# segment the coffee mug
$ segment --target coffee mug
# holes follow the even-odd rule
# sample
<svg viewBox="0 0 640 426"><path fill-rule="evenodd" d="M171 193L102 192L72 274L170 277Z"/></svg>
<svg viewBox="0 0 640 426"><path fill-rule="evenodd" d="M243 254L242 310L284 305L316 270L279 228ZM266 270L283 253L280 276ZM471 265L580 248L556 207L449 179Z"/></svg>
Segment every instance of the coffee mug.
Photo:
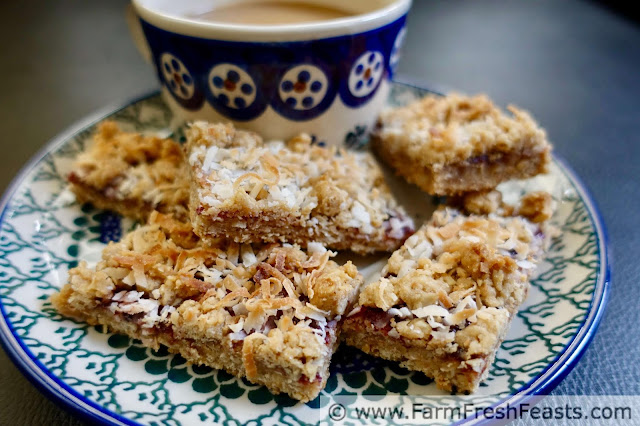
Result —
<svg viewBox="0 0 640 426"><path fill-rule="evenodd" d="M296 0L308 4L347 10L351 16L323 21L278 25L251 25L204 21L191 18L230 1L206 1L132 0L136 16L129 20L134 40L142 53L154 66L162 88L163 97L176 117L182 120L232 121L240 128L256 131L266 139L286 140L302 132L309 133L316 144L358 147L364 142L380 110L385 104L405 33L405 20L412 0L355 0L348 2L340 0Z"/></svg>

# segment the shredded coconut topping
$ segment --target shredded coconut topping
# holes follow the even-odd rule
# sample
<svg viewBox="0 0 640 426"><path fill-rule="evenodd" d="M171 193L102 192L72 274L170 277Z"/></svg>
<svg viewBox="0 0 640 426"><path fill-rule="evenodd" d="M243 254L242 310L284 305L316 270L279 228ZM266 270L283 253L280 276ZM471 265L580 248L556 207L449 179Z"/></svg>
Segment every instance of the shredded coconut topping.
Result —
<svg viewBox="0 0 640 426"><path fill-rule="evenodd" d="M174 333L193 333L196 328L202 336L243 343L243 353L250 354L258 338L276 353L285 352L310 380L315 378L331 350L327 345L328 333L334 333L336 319L345 313L355 299L362 278L351 261L340 267L329 258L336 254L315 243L313 252L308 254L295 245L284 246L276 244L258 245L238 244L221 239L215 246L204 245L193 233L190 226L156 212L151 215L149 224L138 228L125 236L120 242L108 245L103 252L103 260L97 265L95 273L82 264L70 272L72 283L76 276L91 277L74 290L86 293L87 300L95 300L115 315L121 315L145 329L173 327ZM253 367L246 365L248 377Z"/></svg>
<svg viewBox="0 0 640 426"><path fill-rule="evenodd" d="M358 305L348 316L359 314L362 309L378 309L387 313L388 319L385 323L391 326L390 336L417 339L428 337L452 350L461 345L466 351L479 342L478 333L498 333L496 324L507 325L510 317L526 296L530 279L549 242L550 231L545 223L533 223L520 216L501 216L491 212L488 216L464 215L452 208L445 208L434 213L431 221L406 240L405 244L392 255L377 281L363 288ZM498 338L497 334L474 349L489 351L488 342L493 342ZM471 326L481 323L494 322L489 332L486 327L476 328Z"/></svg>
<svg viewBox="0 0 640 426"><path fill-rule="evenodd" d="M388 142L388 146L396 145L398 149L406 149L405 157L418 158L425 164L449 163L464 160L497 150L505 152L513 149L515 145L523 145L534 152L538 152L550 149L544 130L538 126L529 113L513 106L508 107L510 115L497 108L485 94L471 97L454 93L447 96L427 96L406 106L385 111L380 115L378 136Z"/></svg>
<svg viewBox="0 0 640 426"><path fill-rule="evenodd" d="M192 216L195 231L204 238L209 236L226 235L240 242L251 242L251 239L266 241L290 241L305 245L315 241L340 249L349 248L363 252L396 249L414 229L413 222L396 202L385 183L380 169L372 155L367 152L353 152L313 145L309 136L303 134L285 143L278 141L265 142L256 134L237 130L231 125L194 122L187 131L187 151L192 173L191 208L198 213ZM264 222L253 224L257 218L265 218ZM236 219L225 223L225 216Z"/></svg>

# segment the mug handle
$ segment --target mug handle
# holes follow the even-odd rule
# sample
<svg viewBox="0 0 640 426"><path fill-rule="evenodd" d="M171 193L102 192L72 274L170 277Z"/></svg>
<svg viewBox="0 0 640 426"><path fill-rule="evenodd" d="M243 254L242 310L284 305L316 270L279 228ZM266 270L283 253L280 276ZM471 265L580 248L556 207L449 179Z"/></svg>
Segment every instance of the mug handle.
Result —
<svg viewBox="0 0 640 426"><path fill-rule="evenodd" d="M143 32L139 18L130 2L126 7L125 14L126 21L129 28L130 34L133 41L140 54L146 62L151 64L151 52Z"/></svg>

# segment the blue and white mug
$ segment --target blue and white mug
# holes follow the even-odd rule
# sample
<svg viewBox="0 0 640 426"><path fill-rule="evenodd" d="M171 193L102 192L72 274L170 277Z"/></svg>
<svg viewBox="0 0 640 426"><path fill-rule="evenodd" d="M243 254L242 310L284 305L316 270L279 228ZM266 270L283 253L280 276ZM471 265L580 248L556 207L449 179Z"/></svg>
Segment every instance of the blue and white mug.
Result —
<svg viewBox="0 0 640 426"><path fill-rule="evenodd" d="M301 132L309 133L318 144L357 146L362 142L386 101L404 37L406 16L412 0L297 0L302 2L345 9L354 16L308 23L277 25L244 25L200 21L192 18L230 0L205 1L133 0L136 17L130 19L134 40L145 57L154 65L164 98L176 117L183 121L202 119L210 121L232 121L239 127L257 132L267 139L287 139Z"/></svg>

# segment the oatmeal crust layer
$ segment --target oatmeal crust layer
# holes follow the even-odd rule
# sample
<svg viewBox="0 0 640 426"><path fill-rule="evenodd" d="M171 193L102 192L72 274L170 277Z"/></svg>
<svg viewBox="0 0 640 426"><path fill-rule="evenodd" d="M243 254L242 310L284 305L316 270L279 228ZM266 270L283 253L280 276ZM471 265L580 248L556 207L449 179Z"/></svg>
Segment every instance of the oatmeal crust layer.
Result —
<svg viewBox="0 0 640 426"><path fill-rule="evenodd" d="M544 130L536 123L529 113L513 106L508 107L509 114L496 107L486 95L466 96L454 93L447 96L429 95L406 106L390 109L382 113L372 139L373 146L381 158L393 167L397 173L429 193L440 195L452 195L495 188L500 183L508 180L528 178L547 171L551 149Z"/></svg>
<svg viewBox="0 0 640 426"><path fill-rule="evenodd" d="M154 211L149 223L127 234L121 242L108 244L95 270L83 263L70 271L69 282L52 299L54 307L63 315L77 318L94 325L102 324L114 331L129 335L156 349L162 344L191 362L217 368L265 386L273 393L285 393L302 401L313 400L326 384L330 359L338 344L341 318L355 300L362 278L351 262L341 266L329 259L335 254L314 242L305 253L296 246L276 244L260 245L239 244L222 240L205 247L188 226Z"/></svg>

